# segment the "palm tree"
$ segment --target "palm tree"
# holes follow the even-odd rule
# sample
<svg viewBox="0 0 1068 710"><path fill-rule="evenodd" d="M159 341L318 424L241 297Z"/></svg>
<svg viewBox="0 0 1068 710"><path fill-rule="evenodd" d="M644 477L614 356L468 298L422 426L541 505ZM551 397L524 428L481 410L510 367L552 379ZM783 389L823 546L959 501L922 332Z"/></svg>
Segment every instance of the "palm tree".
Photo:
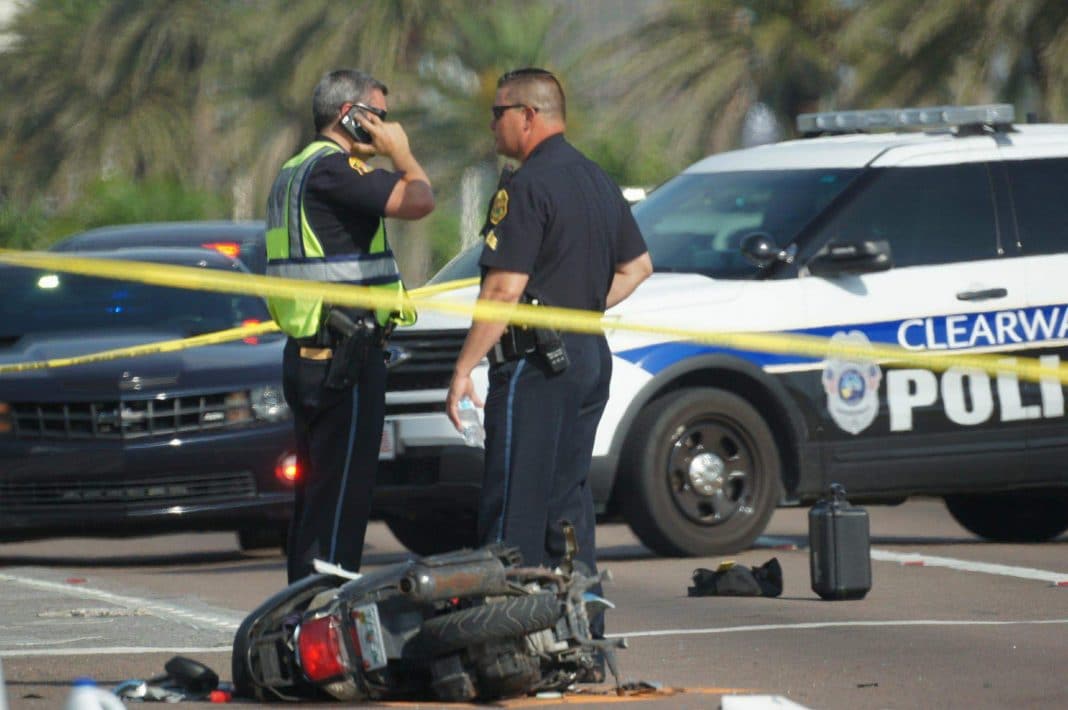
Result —
<svg viewBox="0 0 1068 710"><path fill-rule="evenodd" d="M428 33L426 50L419 60L420 115L416 116L416 133L434 147L431 168L448 201L460 203L460 242L468 245L476 238L499 168L489 125L497 78L505 71L524 66L545 66L553 51L550 36L560 16L559 5L508 0L477 6L458 0L449 0L440 5L440 14Z"/></svg>
<svg viewBox="0 0 1068 710"><path fill-rule="evenodd" d="M918 0L873 0L860 6L844 28L841 37L843 53L855 68L855 82L844 95L845 102L854 106L925 105L948 103L1015 102L1022 111L1054 118L1068 119L1068 5L1060 0L992 0L979 4L965 0L943 0L935 4Z"/></svg>
<svg viewBox="0 0 1068 710"><path fill-rule="evenodd" d="M334 0L303 0L297 4L282 0L269 0L253 4L237 3L228 4L224 23L213 31L218 40L209 65L213 97L213 110L220 126L212 156L221 162L251 201L248 208L258 215L278 167L312 137L311 91L324 73L335 68L360 68L389 84L395 103L402 106L411 99L403 96L410 84L406 77L421 39L418 29L432 3L416 0L363 0L357 3L339 3Z"/></svg>
<svg viewBox="0 0 1068 710"><path fill-rule="evenodd" d="M6 188L16 195L29 195L43 187L62 205L74 199L86 183L115 172L139 179L150 177L187 179L193 174L187 157L196 151L194 129L201 68L208 48L201 24L210 23L220 7L209 0L172 0L148 3L131 0L68 2L64 0L42 0L25 6L12 22L15 44L0 55L0 99L6 107L0 119L0 159L10 171Z"/></svg>
<svg viewBox="0 0 1068 710"><path fill-rule="evenodd" d="M620 34L593 48L585 63L589 70L586 89L599 91L610 110L603 111L603 125L629 125L639 144L655 143L675 169L706 153L738 146L746 114L758 103L766 104L783 125L791 125L795 115L833 94L837 86L839 62L833 36L849 14L843 3L833 0L753 0L742 3L725 0L668 0L648 6L639 26L625 28Z"/></svg>

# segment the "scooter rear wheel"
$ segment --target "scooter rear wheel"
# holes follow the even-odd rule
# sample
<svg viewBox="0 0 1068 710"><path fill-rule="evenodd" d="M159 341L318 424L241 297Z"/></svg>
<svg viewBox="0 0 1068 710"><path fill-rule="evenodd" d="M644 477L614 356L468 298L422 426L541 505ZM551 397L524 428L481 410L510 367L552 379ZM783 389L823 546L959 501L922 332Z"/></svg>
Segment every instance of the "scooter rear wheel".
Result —
<svg viewBox="0 0 1068 710"><path fill-rule="evenodd" d="M552 627L564 612L563 605L554 594L544 592L484 604L474 607L444 614L425 621L420 630L420 642L430 655L437 656L470 646L495 641L522 637L530 633Z"/></svg>

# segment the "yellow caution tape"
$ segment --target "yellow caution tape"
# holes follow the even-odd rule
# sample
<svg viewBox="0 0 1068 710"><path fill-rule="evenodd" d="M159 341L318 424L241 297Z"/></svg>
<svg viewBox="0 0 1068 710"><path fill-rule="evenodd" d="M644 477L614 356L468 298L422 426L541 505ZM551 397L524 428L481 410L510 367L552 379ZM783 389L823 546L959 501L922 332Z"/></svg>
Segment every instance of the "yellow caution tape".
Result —
<svg viewBox="0 0 1068 710"><path fill-rule="evenodd" d="M837 342L818 336L763 332L733 333L664 326L605 318L598 312L487 301L461 302L432 298L437 293L461 287L450 283L411 292L410 301L419 309L471 317L477 320L503 322L529 327L547 327L569 332L600 333L608 330L644 333L737 350L849 360L890 362L940 371L955 367L991 373L1013 373L1025 380L1068 382L1068 364L1047 365L1034 358L1008 358L1003 354L964 354L945 352L910 351L893 345ZM201 268L45 253L0 250L0 262L36 268L181 288L251 295L308 298L320 298L331 304L365 308L394 308L396 296L366 287L226 272ZM199 337L219 337L218 333Z"/></svg>
<svg viewBox="0 0 1068 710"><path fill-rule="evenodd" d="M272 333L278 332L279 328L275 322L265 322L208 333L193 337L115 349L79 356L16 364L0 365L0 374L72 366L181 350L210 345ZM480 283L478 278L472 278L443 283L430 287L423 287L411 290L410 295L425 295L463 288Z"/></svg>
<svg viewBox="0 0 1068 710"><path fill-rule="evenodd" d="M409 291L409 295L416 298L427 297L438 293L460 289L479 284L481 280L479 277L470 277L472 278L460 279L433 285L420 287Z"/></svg>
<svg viewBox="0 0 1068 710"><path fill-rule="evenodd" d="M130 357L172 352L260 335L278 331L277 325L271 322L239 327L187 338L161 341L143 345L115 349L80 356L17 364L0 365L0 374L61 367L99 362Z"/></svg>

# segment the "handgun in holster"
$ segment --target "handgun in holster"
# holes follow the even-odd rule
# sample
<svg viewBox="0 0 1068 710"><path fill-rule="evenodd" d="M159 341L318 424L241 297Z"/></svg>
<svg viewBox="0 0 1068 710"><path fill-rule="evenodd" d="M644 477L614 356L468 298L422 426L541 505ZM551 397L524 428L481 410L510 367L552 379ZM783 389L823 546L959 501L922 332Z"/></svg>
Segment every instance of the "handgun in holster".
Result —
<svg viewBox="0 0 1068 710"><path fill-rule="evenodd" d="M367 317L354 320L338 308L331 308L321 328L330 340L333 354L324 383L325 387L333 389L344 389L352 386L358 379L360 369L367 358L370 347L376 342L378 330L372 316L370 321Z"/></svg>

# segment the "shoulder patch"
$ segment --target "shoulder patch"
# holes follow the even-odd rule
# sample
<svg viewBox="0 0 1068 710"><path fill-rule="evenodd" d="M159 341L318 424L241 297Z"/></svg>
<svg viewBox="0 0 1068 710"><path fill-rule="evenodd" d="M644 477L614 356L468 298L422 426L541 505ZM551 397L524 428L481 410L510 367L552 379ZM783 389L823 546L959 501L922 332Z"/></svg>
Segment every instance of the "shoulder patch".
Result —
<svg viewBox="0 0 1068 710"><path fill-rule="evenodd" d="M485 243L488 248L492 250L496 250L498 243L498 238L492 228L488 233L485 238Z"/></svg>
<svg viewBox="0 0 1068 710"><path fill-rule="evenodd" d="M350 167L361 175L364 175L374 170L356 156L349 156L348 161Z"/></svg>
<svg viewBox="0 0 1068 710"><path fill-rule="evenodd" d="M491 224L496 225L500 223L507 214L509 198L506 189L500 189L495 195L490 214L490 220Z"/></svg>

